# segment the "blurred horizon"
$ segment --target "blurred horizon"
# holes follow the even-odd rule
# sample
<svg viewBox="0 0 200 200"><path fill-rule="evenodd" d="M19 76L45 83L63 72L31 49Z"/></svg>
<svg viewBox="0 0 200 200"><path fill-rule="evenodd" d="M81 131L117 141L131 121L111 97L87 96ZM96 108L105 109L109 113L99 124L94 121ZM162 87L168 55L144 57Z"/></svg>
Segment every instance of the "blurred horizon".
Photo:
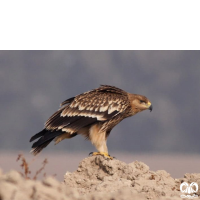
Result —
<svg viewBox="0 0 200 200"><path fill-rule="evenodd" d="M113 85L122 89L128 92L144 95L152 101L153 109L152 113L145 111L130 118L124 120L113 129L108 139L108 148L109 152L118 151L141 153L151 152L168 153L196 154L200 152L200 148L199 141L200 137L199 130L200 108L199 104L200 96L199 90L200 82L200 51L0 51L0 69L1 93L0 108L1 112L0 119L0 134L1 138L0 143L0 151L15 151L23 150L30 151L32 144L28 141L33 135L42 130L45 122L59 107L60 103L69 98L98 87L101 84ZM69 152L96 151L90 142L85 140L82 136L77 136L69 140L65 140L55 146L53 143L43 150L47 153L52 151L56 152L63 151Z"/></svg>

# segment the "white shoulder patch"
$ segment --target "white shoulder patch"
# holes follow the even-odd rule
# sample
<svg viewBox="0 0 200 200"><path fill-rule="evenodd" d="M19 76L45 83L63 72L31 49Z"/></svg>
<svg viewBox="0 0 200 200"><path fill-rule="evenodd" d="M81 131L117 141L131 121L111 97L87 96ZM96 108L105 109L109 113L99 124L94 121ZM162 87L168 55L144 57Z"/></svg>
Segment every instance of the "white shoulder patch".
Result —
<svg viewBox="0 0 200 200"><path fill-rule="evenodd" d="M78 109L80 110L84 110L86 108L81 105L79 105Z"/></svg>
<svg viewBox="0 0 200 200"><path fill-rule="evenodd" d="M108 110L108 106L104 106L100 107L99 111L102 112L106 112L104 111Z"/></svg>
<svg viewBox="0 0 200 200"><path fill-rule="evenodd" d="M118 107L114 107L111 105L108 110L108 114L110 114L118 109L116 108Z"/></svg>

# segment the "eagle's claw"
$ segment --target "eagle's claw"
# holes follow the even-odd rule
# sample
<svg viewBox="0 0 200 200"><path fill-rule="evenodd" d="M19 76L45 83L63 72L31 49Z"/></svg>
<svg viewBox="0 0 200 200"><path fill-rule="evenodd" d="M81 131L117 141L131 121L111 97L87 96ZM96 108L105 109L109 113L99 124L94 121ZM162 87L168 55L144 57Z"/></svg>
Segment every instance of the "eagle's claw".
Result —
<svg viewBox="0 0 200 200"><path fill-rule="evenodd" d="M90 151L89 156L93 154L93 152L91 152Z"/></svg>
<svg viewBox="0 0 200 200"><path fill-rule="evenodd" d="M101 155L112 160L113 159L116 157L111 157L108 153L104 152L92 152L88 154L90 155L88 156L92 155L93 156L97 155Z"/></svg>

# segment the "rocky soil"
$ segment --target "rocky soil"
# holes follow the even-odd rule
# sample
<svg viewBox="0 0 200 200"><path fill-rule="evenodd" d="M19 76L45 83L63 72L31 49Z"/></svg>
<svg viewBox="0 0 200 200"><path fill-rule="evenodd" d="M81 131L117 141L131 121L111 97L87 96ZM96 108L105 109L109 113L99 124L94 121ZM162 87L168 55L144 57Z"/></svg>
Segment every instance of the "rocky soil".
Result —
<svg viewBox="0 0 200 200"><path fill-rule="evenodd" d="M110 160L101 156L93 156L84 159L80 164L78 168L75 172L67 172L64 176L64 181L60 183L54 177L47 177L41 181L37 180L25 179L16 171L12 171L6 174L0 171L0 200L51 200L78 200L82 199L86 200L105 200L150 199L160 199L162 200L181 199L180 185L183 181L189 183L196 182L200 187L200 173L196 174L185 174L183 179L175 179L170 176L170 174L163 170L154 171L150 171L148 166L146 164L137 161L127 164L116 159ZM194 194L200 196L200 189Z"/></svg>

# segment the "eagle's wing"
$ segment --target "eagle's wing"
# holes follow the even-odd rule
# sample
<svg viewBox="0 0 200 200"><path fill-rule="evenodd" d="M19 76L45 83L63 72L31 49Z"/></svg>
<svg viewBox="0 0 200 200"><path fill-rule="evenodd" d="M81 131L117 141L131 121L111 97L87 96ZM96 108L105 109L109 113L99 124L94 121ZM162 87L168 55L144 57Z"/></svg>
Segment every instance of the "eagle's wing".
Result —
<svg viewBox="0 0 200 200"><path fill-rule="evenodd" d="M63 102L61 105L65 105L59 109L55 114L51 116L45 124L45 129L53 131L61 130L64 132L74 133L81 128L85 127L94 123L98 121L104 121L108 120L112 118L120 113L124 112L128 105L128 98L127 93L120 89L114 87L106 86L102 86L99 88L79 95L74 98L69 99Z"/></svg>
<svg viewBox="0 0 200 200"><path fill-rule="evenodd" d="M67 138L73 137L77 134L79 130L83 128L88 127L96 122L109 120L121 113L123 113L129 105L128 96L126 92L120 89L114 87L108 86L101 86L100 88L84 93L72 98L68 99L61 104L62 107L49 118L45 124L45 128L40 132L33 136L30 140L30 142L38 138L41 138L33 144L32 147L33 148L32 152L35 154L39 153L42 149L48 145L53 139L62 135L63 134L67 134Z"/></svg>

